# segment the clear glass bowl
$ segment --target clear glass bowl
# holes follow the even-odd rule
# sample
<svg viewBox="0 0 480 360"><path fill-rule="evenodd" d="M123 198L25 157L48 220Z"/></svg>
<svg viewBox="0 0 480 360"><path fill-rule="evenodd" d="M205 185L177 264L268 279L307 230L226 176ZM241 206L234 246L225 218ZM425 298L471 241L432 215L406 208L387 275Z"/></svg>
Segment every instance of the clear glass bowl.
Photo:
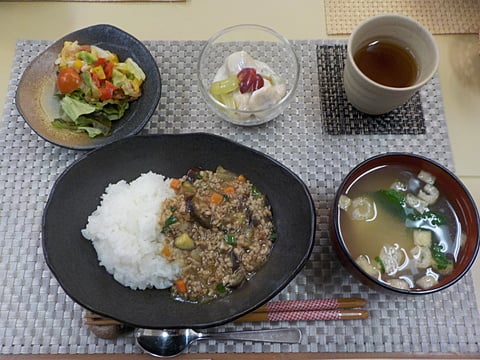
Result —
<svg viewBox="0 0 480 360"><path fill-rule="evenodd" d="M238 125L251 126L266 123L281 114L289 104L294 96L298 84L300 70L299 61L291 44L285 37L268 27L252 24L242 24L223 29L209 39L200 54L197 70L200 90L205 100L215 113L225 120ZM245 51L255 59L265 63L283 80L286 86L286 93L276 104L253 111L240 110L226 106L211 95L209 90L216 74L228 56L237 51Z"/></svg>

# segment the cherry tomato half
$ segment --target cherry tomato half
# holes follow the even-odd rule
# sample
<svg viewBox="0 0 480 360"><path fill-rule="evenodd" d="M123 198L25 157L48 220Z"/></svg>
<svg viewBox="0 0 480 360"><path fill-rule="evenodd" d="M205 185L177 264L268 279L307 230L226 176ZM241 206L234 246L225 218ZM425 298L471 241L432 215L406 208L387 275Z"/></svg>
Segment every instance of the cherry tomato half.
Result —
<svg viewBox="0 0 480 360"><path fill-rule="evenodd" d="M79 88L82 82L82 80L80 76L74 69L70 68L65 68L60 71L57 77L57 84L58 88L63 94L67 94L71 93Z"/></svg>

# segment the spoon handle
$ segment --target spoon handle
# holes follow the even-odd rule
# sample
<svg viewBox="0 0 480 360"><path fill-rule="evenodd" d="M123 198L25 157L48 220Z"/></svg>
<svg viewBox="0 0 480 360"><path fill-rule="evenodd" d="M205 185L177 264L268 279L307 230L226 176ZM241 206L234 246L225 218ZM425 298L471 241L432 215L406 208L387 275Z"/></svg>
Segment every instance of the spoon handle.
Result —
<svg viewBox="0 0 480 360"><path fill-rule="evenodd" d="M203 339L232 340L262 342L283 343L300 343L301 341L302 334L300 330L296 328L279 328L275 329L255 330L248 331L228 332L207 333L203 333L201 337Z"/></svg>

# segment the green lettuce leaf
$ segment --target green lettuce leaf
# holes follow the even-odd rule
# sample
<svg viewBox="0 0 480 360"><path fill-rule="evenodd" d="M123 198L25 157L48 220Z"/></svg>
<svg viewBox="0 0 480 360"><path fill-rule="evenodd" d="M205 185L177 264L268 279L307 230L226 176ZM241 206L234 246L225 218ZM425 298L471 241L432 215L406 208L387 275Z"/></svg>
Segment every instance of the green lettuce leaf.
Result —
<svg viewBox="0 0 480 360"><path fill-rule="evenodd" d="M96 107L85 102L81 101L69 96L64 96L60 101L61 108L66 115L73 121L77 120L81 115L90 114L96 111L97 109Z"/></svg>
<svg viewBox="0 0 480 360"><path fill-rule="evenodd" d="M119 70L123 73L127 75L127 77L132 78L128 75L132 75L135 78L143 81L144 80L146 79L146 76L142 69L130 58L127 58L124 63L118 63L116 67Z"/></svg>

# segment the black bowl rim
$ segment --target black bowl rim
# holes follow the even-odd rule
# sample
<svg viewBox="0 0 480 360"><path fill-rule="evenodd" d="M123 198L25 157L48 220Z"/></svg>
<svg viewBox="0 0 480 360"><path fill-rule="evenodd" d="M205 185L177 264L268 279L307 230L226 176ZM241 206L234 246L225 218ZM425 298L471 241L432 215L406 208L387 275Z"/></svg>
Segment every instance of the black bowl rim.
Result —
<svg viewBox="0 0 480 360"><path fill-rule="evenodd" d="M58 279L55 273L55 269L50 262L49 255L46 251L44 232L46 226L47 214L47 210L53 199L53 195L57 186L68 173L73 168L88 157L93 153L117 146L122 143L130 141L141 141L142 138L146 139L168 137L182 137L197 136L204 137L233 144L244 150L251 152L266 159L286 172L299 184L306 197L307 202L309 206L308 212L310 213L310 224L308 244L308 248L301 260L290 274L277 288L261 301L254 304L240 312L226 317L222 319L200 323L196 323L194 326L187 324L182 324L173 326L162 326L162 328L194 328L199 329L217 326L230 322L252 311L270 300L284 289L298 274L302 270L312 253L315 241L316 225L316 214L315 205L311 194L307 186L300 177L291 170L272 157L260 151L221 136L203 132L195 133L169 134L155 134L141 135L123 138L95 149L83 155L66 168L56 180L52 188L43 212L42 221L42 247L44 258L51 272L61 287L69 297L87 310L119 320L132 327L153 328L160 328L152 323L143 323L123 322L122 319L112 317L111 314L96 310L83 301L78 301L72 294L68 286Z"/></svg>
<svg viewBox="0 0 480 360"><path fill-rule="evenodd" d="M121 137L126 137L136 135L142 130L153 115L159 103L161 95L161 86L162 82L159 70L155 60L148 49L143 42L138 39L131 34L111 24L104 23L102 24L97 24L78 29L61 37L62 38L56 40L34 58L27 66L23 72L18 85L16 89L20 88L22 81L25 81L24 74L33 66L37 59L41 57L53 47L67 40L74 40L76 36L80 33L105 29L116 32L129 39L133 42L137 43L140 48L149 55L148 61L156 65L153 72L150 76L159 85L154 87L155 92L151 94L153 100L148 110L140 120L137 120L137 125ZM18 90L15 97L17 110L28 125L39 137L48 142L63 148L77 150L91 150L116 141L121 138L116 138L112 134L106 137L91 139L90 142L84 145L69 145L68 142L63 143L50 138L30 124L29 117L23 110L20 104ZM132 120L139 117L135 116Z"/></svg>
<svg viewBox="0 0 480 360"><path fill-rule="evenodd" d="M342 251L348 258L349 264L354 267L356 271L365 275L377 286L394 293L405 295L422 295L431 294L445 289L457 283L471 268L478 254L480 247L480 232L477 231L478 235L474 251L466 267L457 277L446 283L440 286L429 289L412 291L396 288L380 282L366 274L356 263L351 257L349 252L340 234L338 223L335 219L338 219L338 205L339 199L342 194L341 191L349 180L352 174L362 167L371 162L383 158L398 157L398 156L415 158L430 163L444 172L456 182L465 195L471 205L475 215L477 229L480 229L480 219L478 209L474 200L469 191L456 175L444 165L423 155L406 152L388 152L370 157L361 162L349 171L345 176L339 186L335 196L332 208L332 221L335 234L337 240L331 239L339 245Z"/></svg>

